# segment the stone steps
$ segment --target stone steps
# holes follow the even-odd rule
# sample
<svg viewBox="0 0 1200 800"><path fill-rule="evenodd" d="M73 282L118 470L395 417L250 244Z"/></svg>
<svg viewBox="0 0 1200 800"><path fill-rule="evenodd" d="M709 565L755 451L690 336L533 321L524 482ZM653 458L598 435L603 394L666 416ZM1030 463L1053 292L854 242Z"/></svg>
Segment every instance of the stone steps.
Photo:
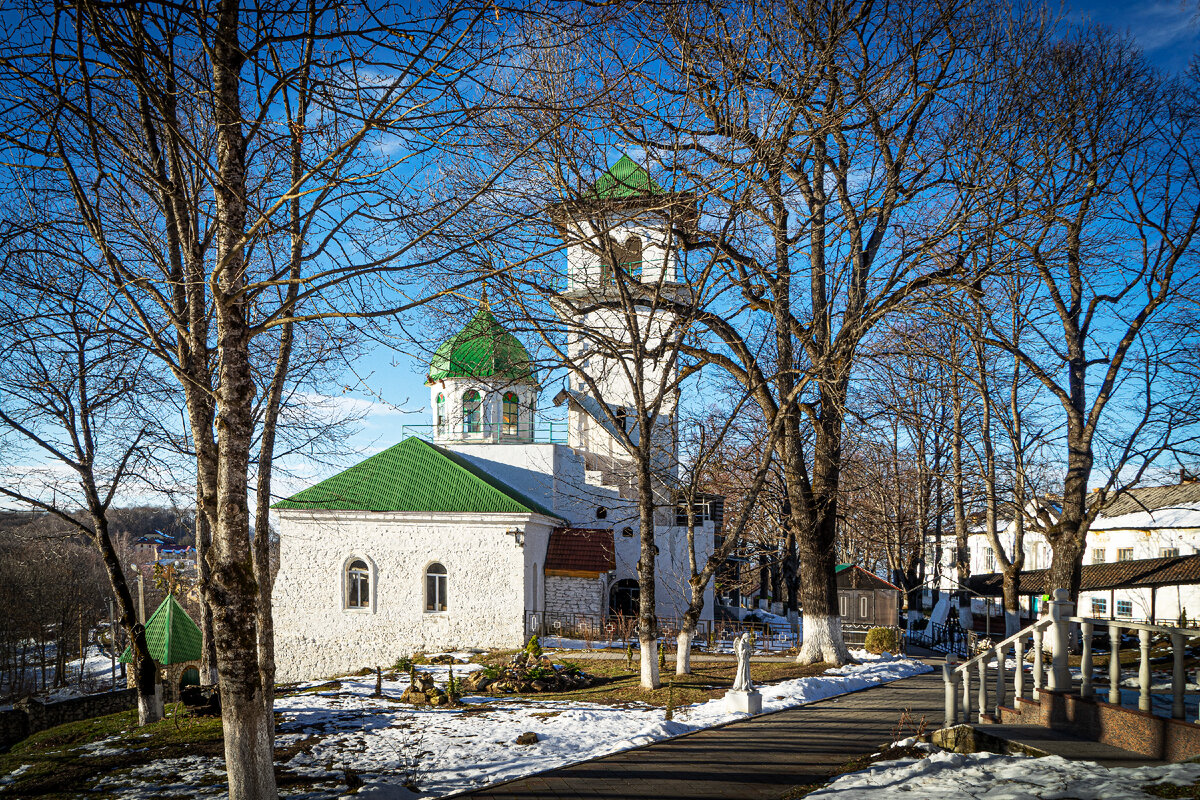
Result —
<svg viewBox="0 0 1200 800"><path fill-rule="evenodd" d="M1037 757L1055 755L1074 761L1091 761L1106 767L1135 767L1161 765L1167 762L1107 744L1085 739L1040 726L1008 724L987 724L983 725L962 725L938 731L934 734L934 743L957 752L989 752L1026 755Z"/></svg>

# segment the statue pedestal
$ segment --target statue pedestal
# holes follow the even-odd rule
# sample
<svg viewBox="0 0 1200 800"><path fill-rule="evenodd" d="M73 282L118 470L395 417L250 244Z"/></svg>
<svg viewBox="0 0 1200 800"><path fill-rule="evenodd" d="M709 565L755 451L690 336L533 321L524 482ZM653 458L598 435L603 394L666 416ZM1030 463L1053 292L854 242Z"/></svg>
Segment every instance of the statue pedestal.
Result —
<svg viewBox="0 0 1200 800"><path fill-rule="evenodd" d="M760 714L762 710L762 694L756 690L747 692L730 690L726 693L724 700L727 712Z"/></svg>

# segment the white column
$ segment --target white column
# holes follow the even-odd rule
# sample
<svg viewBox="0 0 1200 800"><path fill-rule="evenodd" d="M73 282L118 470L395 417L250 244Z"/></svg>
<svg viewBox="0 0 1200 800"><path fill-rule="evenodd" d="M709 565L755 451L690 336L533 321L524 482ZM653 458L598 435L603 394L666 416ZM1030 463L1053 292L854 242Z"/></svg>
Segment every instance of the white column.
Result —
<svg viewBox="0 0 1200 800"><path fill-rule="evenodd" d="M1093 693L1093 662L1092 645L1093 623L1087 622L1081 624L1082 645L1083 649L1081 661L1081 697L1091 697Z"/></svg>
<svg viewBox="0 0 1200 800"><path fill-rule="evenodd" d="M1043 641L1044 629L1040 627L1035 627L1033 631L1033 645L1034 651L1033 674L1034 699L1040 701L1038 691L1042 689L1044 685L1043 652Z"/></svg>
<svg viewBox="0 0 1200 800"><path fill-rule="evenodd" d="M1111 623L1108 627L1110 640L1109 669L1109 693L1108 702L1115 705L1121 705L1120 692L1120 627Z"/></svg>
<svg viewBox="0 0 1200 800"><path fill-rule="evenodd" d="M1053 648L1049 687L1052 691L1065 692L1070 690L1070 676L1068 662L1069 636L1069 619L1073 611L1073 605L1069 600L1069 592L1065 589L1055 589L1050 606L1051 627Z"/></svg>
<svg viewBox="0 0 1200 800"><path fill-rule="evenodd" d="M1014 645L1014 656L1016 663L1014 678L1014 707L1017 707L1017 700L1024 698L1024 673L1023 669L1024 659L1024 643L1023 636L1016 638Z"/></svg>
<svg viewBox="0 0 1200 800"><path fill-rule="evenodd" d="M1151 682L1150 659L1151 631L1142 628L1139 632L1140 662L1139 667L1139 710L1150 713L1152 707L1150 691Z"/></svg>
<svg viewBox="0 0 1200 800"><path fill-rule="evenodd" d="M956 673L957 659L952 655L948 655L943 669L944 689L945 718L944 727L952 727L958 723L957 695L957 678Z"/></svg>

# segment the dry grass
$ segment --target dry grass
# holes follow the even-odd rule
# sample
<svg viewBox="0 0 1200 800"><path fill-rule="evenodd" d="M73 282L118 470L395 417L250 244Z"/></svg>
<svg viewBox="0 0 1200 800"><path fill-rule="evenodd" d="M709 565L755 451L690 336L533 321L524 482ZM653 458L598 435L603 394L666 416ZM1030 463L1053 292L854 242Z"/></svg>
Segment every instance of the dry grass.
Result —
<svg viewBox="0 0 1200 800"><path fill-rule="evenodd" d="M640 677L636 658L632 669L627 668L625 660L599 659L562 659L574 664L600 680L591 687L567 691L504 695L500 696L535 698L542 700L576 701L621 706L638 703L666 707L670 682L674 681L674 701L677 706L699 703L722 696L731 687L736 670L736 662L693 662L691 675L675 676L673 660L669 653L661 676L662 686L654 691L640 688ZM831 665L823 664L801 666L791 663L758 662L751 665L751 677L756 684L766 684L823 674ZM512 655L507 653L494 653L480 659L480 663L503 667ZM769 686L759 686L765 695L770 693Z"/></svg>

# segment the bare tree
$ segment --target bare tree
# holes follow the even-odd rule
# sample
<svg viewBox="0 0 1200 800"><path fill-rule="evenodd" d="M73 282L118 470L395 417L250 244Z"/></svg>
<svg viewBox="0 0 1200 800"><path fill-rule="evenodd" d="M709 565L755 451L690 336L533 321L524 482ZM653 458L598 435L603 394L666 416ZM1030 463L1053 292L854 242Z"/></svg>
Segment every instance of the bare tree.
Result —
<svg viewBox="0 0 1200 800"><path fill-rule="evenodd" d="M782 414L786 420L775 452L788 491L791 522L797 538L805 636L799 661L843 663L850 657L841 639L834 576L839 493L846 413L859 348L879 321L938 286L962 279L964 261L943 262L936 257L943 246L968 229L969 216L993 189L950 192L951 154L965 145L955 135L959 108L984 84L1005 34L994 8L962 3L877 5L848 3L790 6L684 3L654 17L631 17L625 34L659 56L627 93L632 108L622 119L621 134L668 159L693 185L704 206L688 246L711 257L734 292L727 312L701 319L722 347L697 354L737 375L771 424Z"/></svg>
<svg viewBox="0 0 1200 800"><path fill-rule="evenodd" d="M1020 120L1016 148L1009 148L1002 163L1005 173L1019 175L1006 199L1014 223L1003 227L1002 240L1012 253L1011 267L1025 277L1018 300L1037 335L1014 341L1004 311L988 317L988 345L1002 348L1043 385L1059 407L1066 466L1061 514L1039 526L1054 551L1049 582L1078 594L1087 531L1111 494L1132 483L1184 432L1164 416L1167 404L1152 374L1170 365L1153 357L1154 330L1182 298L1196 292L1194 241L1200 225L1200 188L1197 184L1195 90L1190 80L1163 78L1129 42L1099 28L1072 29L1028 63L1013 95L1010 119ZM1091 495L1099 456L1105 470ZM1134 413L1117 416L1112 409L1124 405Z"/></svg>
<svg viewBox="0 0 1200 800"><path fill-rule="evenodd" d="M157 451L149 435L159 377L146 367L147 355L127 350L108 336L104 309L91 308L84 299L45 298L27 293L27 286L0 277L0 387L5 400L0 407L0 436L16 454L50 459L50 469L10 470L0 485L0 496L54 515L76 533L86 535L100 556L120 612L120 621L132 645L139 725L155 721L163 715L157 668L147 648L144 627L140 622L110 528L109 513L116 495L133 483L148 488L147 475ZM88 294L89 278L76 275L65 295L80 298Z"/></svg>
<svg viewBox="0 0 1200 800"><path fill-rule="evenodd" d="M288 371L289 325L347 318L385 320L428 299L419 285L410 293L404 283L438 260L419 256L428 218L452 219L474 196L434 197L426 191L438 159L462 144L452 132L495 99L477 76L510 65L501 55L516 43L499 34L499 7L455 4L410 12L383 2L348 10L332 3L243 5L237 0L219 0L204 8L157 2L132 8L85 0L73 6L29 4L4 44L3 78L14 90L6 94L4 138L19 162L6 173L13 198L35 198L21 218L37 218L31 207L50 210L51 225L34 225L46 248L103 280L105 301L121 307L124 341L163 360L184 392L196 459L204 581L223 706L227 771L231 798L272 797L271 665L267 574L261 544L255 547L249 502L254 446L261 421L269 423L282 403L275 378ZM262 452L256 498L269 497L270 454ZM270 350L275 367L257 373L255 356ZM254 415L260 389L268 397L261 419ZM259 348L260 341L276 333L272 348Z"/></svg>

